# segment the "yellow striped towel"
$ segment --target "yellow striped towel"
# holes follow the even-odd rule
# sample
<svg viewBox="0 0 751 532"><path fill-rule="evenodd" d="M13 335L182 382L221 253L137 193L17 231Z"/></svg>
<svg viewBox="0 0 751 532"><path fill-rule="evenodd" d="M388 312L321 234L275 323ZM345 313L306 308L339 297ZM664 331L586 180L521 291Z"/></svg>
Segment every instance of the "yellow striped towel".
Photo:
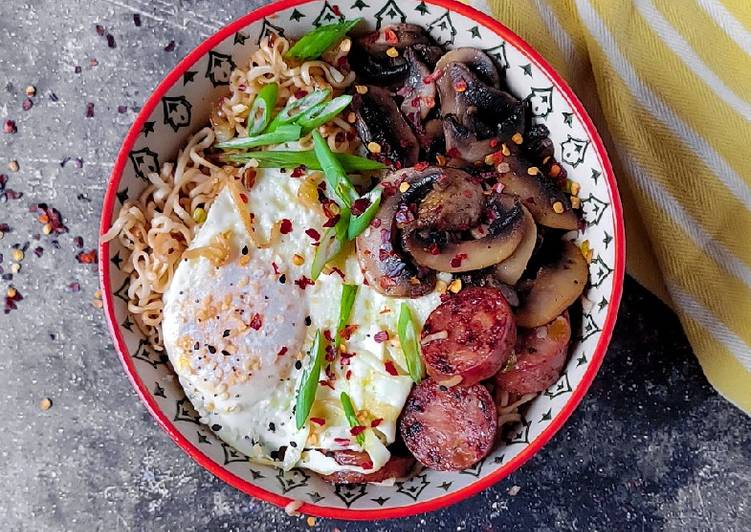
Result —
<svg viewBox="0 0 751 532"><path fill-rule="evenodd" d="M676 310L708 380L726 398L751 415L751 1L743 0L473 0L471 4L494 15L544 55L578 94L603 136L616 171L626 214L629 273Z"/></svg>

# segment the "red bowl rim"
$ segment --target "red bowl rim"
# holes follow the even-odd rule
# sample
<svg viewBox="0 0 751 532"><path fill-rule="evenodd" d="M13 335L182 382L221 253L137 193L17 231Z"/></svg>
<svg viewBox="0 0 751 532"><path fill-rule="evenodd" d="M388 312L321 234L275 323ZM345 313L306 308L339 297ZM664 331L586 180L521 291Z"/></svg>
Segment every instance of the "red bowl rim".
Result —
<svg viewBox="0 0 751 532"><path fill-rule="evenodd" d="M457 491L426 501L398 507L361 510L304 503L298 510L303 513L328 518L358 520L369 520L404 517L437 510L465 499L498 482L520 467L545 445L562 426L580 402L591 384L602 362L612 335L622 294L625 266L625 238L622 207L613 170L602 141L580 101L559 74L526 42L497 20L455 0L424 0L428 3L442 7L471 19L494 32L517 48L549 76L582 123L591 139L608 185L615 226L615 260L613 284L608 311L599 340L589 365L581 381L563 409L534 441L507 463L492 473ZM148 410L174 441L193 459L216 476L239 490L283 508L294 499L280 495L252 484L217 464L183 436L158 405L136 371L116 319L109 272L109 245L99 239L99 268L106 320L117 351L126 372ZM205 40L178 63L156 88L143 107L129 130L117 157L105 195L100 224L100 235L104 234L111 225L117 190L130 152L147 120L162 98L192 65L225 39L251 23L292 7L321 0L280 0L257 9L230 23Z"/></svg>

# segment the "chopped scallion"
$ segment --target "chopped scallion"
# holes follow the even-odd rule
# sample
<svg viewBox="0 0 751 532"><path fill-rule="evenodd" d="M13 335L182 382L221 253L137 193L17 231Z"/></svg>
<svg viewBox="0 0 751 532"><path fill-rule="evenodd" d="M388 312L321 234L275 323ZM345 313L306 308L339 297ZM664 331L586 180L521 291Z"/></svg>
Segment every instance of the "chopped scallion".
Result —
<svg viewBox="0 0 751 532"><path fill-rule="evenodd" d="M310 366L303 376L298 389L295 410L296 426L299 431L305 424L307 420L314 402L319 381L322 363L324 356L324 348L321 333L319 329L316 333L310 352L310 355L313 359Z"/></svg>
<svg viewBox="0 0 751 532"><path fill-rule="evenodd" d="M419 328L413 318L410 308L407 303L402 303L398 320L397 329L401 347L405 357L408 371L413 381L419 384L423 378L424 372L424 368L420 353L418 338L419 336Z"/></svg>
<svg viewBox="0 0 751 532"><path fill-rule="evenodd" d="M305 35L300 39L287 51L286 56L302 60L313 59L319 57L327 50L342 40L348 32L354 28L363 18L358 18L353 20L347 20L322 26Z"/></svg>
<svg viewBox="0 0 751 532"><path fill-rule="evenodd" d="M356 202L364 199L368 201L368 205L362 213L356 216L352 216L348 228L348 239L353 240L365 230L371 222L378 211L380 204L383 190L381 186L376 186L375 188L358 200Z"/></svg>
<svg viewBox="0 0 751 532"><path fill-rule="evenodd" d="M275 131L253 136L237 138L216 144L216 147L222 149L247 149L261 146L284 143L298 140L300 138L301 130L300 126L294 125L285 125L277 128Z"/></svg>
<svg viewBox="0 0 751 532"><path fill-rule="evenodd" d="M342 342L341 333L347 325L356 296L358 287L357 285L343 284L340 304L339 315L334 345L337 351Z"/></svg>
<svg viewBox="0 0 751 532"><path fill-rule="evenodd" d="M342 95L328 102L320 104L299 118L295 123L299 125L303 128L303 135L324 124L332 120L346 108L352 102L352 95Z"/></svg>
<svg viewBox="0 0 751 532"><path fill-rule="evenodd" d="M252 159L257 159L259 168L293 168L304 166L311 170L322 170L313 150L306 151L265 151L241 153L232 153L224 154L220 157L224 162L246 163ZM347 173L354 173L384 169L385 165L377 161L355 155L343 153L335 153L334 155Z"/></svg>
<svg viewBox="0 0 751 532"><path fill-rule="evenodd" d="M342 166L329 147L326 141L318 131L314 130L312 133L315 154L325 175L326 182L330 190L336 197L340 206L350 208L353 200L357 199L358 195L348 178Z"/></svg>
<svg viewBox="0 0 751 532"><path fill-rule="evenodd" d="M342 392L340 396L340 400L346 418L351 428L361 426L358 420L351 400L349 396L346 392ZM365 439L364 434L361 432L355 436L358 444L363 445Z"/></svg>
<svg viewBox="0 0 751 532"><path fill-rule="evenodd" d="M258 92L254 100L247 119L253 123L248 130L248 135L251 136L259 134L266 128L270 121L278 96L278 84L273 82L263 86Z"/></svg>
<svg viewBox="0 0 751 532"><path fill-rule="evenodd" d="M331 93L331 89L317 89L301 98L294 100L289 100L285 106L274 118L268 126L267 131L269 132L274 131L283 125L292 123L298 119L311 109L328 99Z"/></svg>

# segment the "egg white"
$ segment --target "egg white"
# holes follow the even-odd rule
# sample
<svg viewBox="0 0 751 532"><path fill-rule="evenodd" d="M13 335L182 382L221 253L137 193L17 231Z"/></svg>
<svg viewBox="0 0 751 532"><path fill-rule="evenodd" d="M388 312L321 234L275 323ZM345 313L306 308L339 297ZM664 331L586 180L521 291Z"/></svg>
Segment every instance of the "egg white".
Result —
<svg viewBox="0 0 751 532"><path fill-rule="evenodd" d="M297 192L304 180L277 169L260 169L246 204L237 204L226 188L219 194L189 248L206 246L224 232L229 232L232 252L228 261L217 268L205 257L182 260L164 298L163 334L166 349L186 394L206 423L229 444L252 458L288 469L297 465L325 474L343 470L365 471L355 466L342 466L324 452L339 449L367 450L376 471L391 457L386 445L395 440L397 419L412 385L398 340L396 326L400 304L406 300L420 325L440 301L436 291L419 299L403 300L386 297L365 285L353 247L337 263L346 280L335 272L321 275L314 285L302 288L294 282L309 276L315 250L314 240L305 231L311 228L323 235L325 218L319 207L300 200ZM293 408L303 370L295 367L296 360L301 359L303 369L310 364L307 352L317 329L336 331L342 286L345 281L359 286L349 323L358 326L346 344L346 352L355 353L347 367L333 361L333 388L319 384L310 417L325 419L324 426L309 421L300 431L296 429ZM376 429L366 429L362 448L352 436L339 399L342 391L349 393L356 411L366 420L381 419ZM292 222L292 232L275 237L269 247L258 249L252 245L241 217L246 216L253 213L254 226L262 239L270 238L274 224L285 218ZM228 340L237 352L220 360L221 378L216 380L216 370L206 367L207 360L216 359L205 346L212 345L219 353ZM248 327L235 333L235 324L248 323L256 312L264 318L259 331ZM207 302L219 302L219 310L205 320ZM386 369L385 362L392 360L400 375L394 377ZM233 364L246 378L241 382L231 377ZM390 339L380 343L374 339L377 332L386 331ZM302 257L302 265L293 262L293 255ZM286 447L282 461L279 457L279 447ZM226 329L233 329L230 338L223 337ZM247 257L240 251L247 246ZM286 354L277 355L286 346Z"/></svg>

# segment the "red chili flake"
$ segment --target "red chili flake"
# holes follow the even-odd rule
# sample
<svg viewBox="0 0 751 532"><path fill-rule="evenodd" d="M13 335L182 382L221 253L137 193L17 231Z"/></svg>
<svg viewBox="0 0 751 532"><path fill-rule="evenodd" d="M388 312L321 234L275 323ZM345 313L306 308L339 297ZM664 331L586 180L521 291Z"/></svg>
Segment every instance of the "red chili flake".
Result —
<svg viewBox="0 0 751 532"><path fill-rule="evenodd" d="M77 236L73 239L74 245L78 248L82 248L84 244L83 238L81 236Z"/></svg>
<svg viewBox="0 0 751 532"><path fill-rule="evenodd" d="M463 260L467 258L469 256L465 253L459 253L452 258L450 263L452 267L460 267Z"/></svg>
<svg viewBox="0 0 751 532"><path fill-rule="evenodd" d="M324 418L312 417L311 416L310 420L312 423L316 423L317 425L321 426L325 425L326 421Z"/></svg>
<svg viewBox="0 0 751 532"><path fill-rule="evenodd" d="M300 279L295 280L294 282L300 289L305 290L307 286L311 286L315 284L312 280L303 275Z"/></svg>
<svg viewBox="0 0 751 532"><path fill-rule="evenodd" d="M381 418L377 418L373 420L372 419L370 427L375 428L379 426L383 421L383 419Z"/></svg>
<svg viewBox="0 0 751 532"><path fill-rule="evenodd" d="M333 5L332 8L333 13L337 16L341 18L342 14L338 5Z"/></svg>
<svg viewBox="0 0 751 532"><path fill-rule="evenodd" d="M398 372L393 361L389 360L384 363L385 370L391 375L394 376L398 376Z"/></svg>
<svg viewBox="0 0 751 532"><path fill-rule="evenodd" d="M335 437L334 439L335 443L337 443L341 445L347 445L352 441L348 438L343 438Z"/></svg>
<svg viewBox="0 0 751 532"><path fill-rule="evenodd" d="M415 96L410 102L411 106L415 108L419 107L421 98L419 96ZM414 118L414 114L413 114L411 118Z"/></svg>
<svg viewBox="0 0 751 532"><path fill-rule="evenodd" d="M345 375L345 379L348 380L350 380L352 373L352 371L350 370L348 370Z"/></svg>
<svg viewBox="0 0 751 532"><path fill-rule="evenodd" d="M97 253L95 249L93 249L87 252L81 252L76 255L76 259L77 259L79 263L86 264L92 264L96 263L97 259Z"/></svg>
<svg viewBox="0 0 751 532"><path fill-rule="evenodd" d="M360 425L356 425L358 426L351 427L350 432L353 436L357 436L361 434L366 428L367 427Z"/></svg>
<svg viewBox="0 0 751 532"><path fill-rule="evenodd" d="M12 230L11 229L8 223L0 223L0 232L6 234L4 233L8 233ZM0 262L2 262L1 259Z"/></svg>
<svg viewBox="0 0 751 532"><path fill-rule="evenodd" d="M134 14L133 15L133 20L136 27L140 27L142 24L140 14L136 13Z"/></svg>
<svg viewBox="0 0 751 532"><path fill-rule="evenodd" d="M33 106L33 101L29 98L25 98L22 103L22 109L25 111L29 111Z"/></svg>
<svg viewBox="0 0 751 532"><path fill-rule="evenodd" d="M309 228L305 230L305 234L315 241L321 240L320 239L320 233L316 230L313 228Z"/></svg>
<svg viewBox="0 0 751 532"><path fill-rule="evenodd" d="M353 216L359 216L363 214L367 208L371 205L371 201L367 198L359 198L352 203L351 212Z"/></svg>
<svg viewBox="0 0 751 532"><path fill-rule="evenodd" d="M429 253L432 255L439 255L441 252L440 248L437 243L432 243L428 249Z"/></svg>
<svg viewBox="0 0 751 532"><path fill-rule="evenodd" d="M425 106L432 109L436 105L435 98L430 96L424 96L423 99Z"/></svg>
<svg viewBox="0 0 751 532"><path fill-rule="evenodd" d="M432 83L441 77L444 73L444 69L437 69L431 74L423 78L423 84L427 85L428 84Z"/></svg>
<svg viewBox="0 0 751 532"><path fill-rule="evenodd" d="M385 248L381 247L380 249L379 247L379 260L383 262L384 261L388 260L393 254L392 252Z"/></svg>
<svg viewBox="0 0 751 532"><path fill-rule="evenodd" d="M326 329L325 331L324 329L324 338L329 342L333 341L332 340L332 334L330 330Z"/></svg>
<svg viewBox="0 0 751 532"><path fill-rule="evenodd" d="M167 52L171 52L175 50L176 44L174 40L172 40L164 47L164 51Z"/></svg>
<svg viewBox="0 0 751 532"><path fill-rule="evenodd" d="M7 314L13 310L17 309L16 303L23 300L23 296L21 294L17 289L13 289L12 297L6 294L4 304L4 313Z"/></svg>
<svg viewBox="0 0 751 532"><path fill-rule="evenodd" d="M417 171L422 171L426 169L429 165L429 163L425 162L420 162L416 164L415 163L414 169Z"/></svg>
<svg viewBox="0 0 751 532"><path fill-rule="evenodd" d="M127 106L123 105L119 105L117 108L117 110L119 114L123 114L127 112Z"/></svg>
<svg viewBox="0 0 751 532"><path fill-rule="evenodd" d="M448 150L446 155L450 157L455 158L460 157L461 154L460 153L458 149L454 147L452 147L452 148Z"/></svg>
<svg viewBox="0 0 751 532"><path fill-rule="evenodd" d="M383 30L384 38L385 42L389 44L396 44L399 42L397 34L392 30L387 28Z"/></svg>
<svg viewBox="0 0 751 532"><path fill-rule="evenodd" d="M380 185L383 189L383 194L384 199L394 195L397 190L397 184L390 182L385 182Z"/></svg>
<svg viewBox="0 0 751 532"><path fill-rule="evenodd" d="M395 280L391 278L386 276L382 276L379 280L379 284L384 290L392 287L396 285L396 281Z"/></svg>
<svg viewBox="0 0 751 532"><path fill-rule="evenodd" d="M115 39L113 35L108 33L106 36L108 48L116 48L116 44Z"/></svg>
<svg viewBox="0 0 751 532"><path fill-rule="evenodd" d="M467 83L463 79L459 79L461 80L456 81L453 86L456 92L465 92L467 89Z"/></svg>
<svg viewBox="0 0 751 532"><path fill-rule="evenodd" d="M335 214L335 215L327 220L323 225L323 227L330 228L328 227L333 227L336 225L340 218L340 214Z"/></svg>
<svg viewBox="0 0 751 532"><path fill-rule="evenodd" d="M304 176L306 171L306 167L305 165L301 165L295 168L294 168L290 175L294 178L298 178Z"/></svg>
<svg viewBox="0 0 751 532"><path fill-rule="evenodd" d="M80 74L82 71L82 67L79 65L77 65L74 67L74 71L76 74Z"/></svg>
<svg viewBox="0 0 751 532"><path fill-rule="evenodd" d="M101 25L100 24L96 24L95 26L95 30L98 36L104 36L106 32L105 28Z"/></svg>
<svg viewBox="0 0 751 532"><path fill-rule="evenodd" d="M92 102L88 102L86 106L85 117L89 118L93 118L95 116L94 107L94 103Z"/></svg>
<svg viewBox="0 0 751 532"><path fill-rule="evenodd" d="M495 138L494 138L490 140L489 144L491 148L494 148L498 146L499 142L499 140Z"/></svg>
<svg viewBox="0 0 751 532"><path fill-rule="evenodd" d="M279 275L280 273L280 271L278 267L275 262L271 262L275 275Z"/></svg>
<svg viewBox="0 0 751 532"><path fill-rule="evenodd" d="M333 268L332 266L332 272L338 274L343 280L345 279L345 275L343 271L339 268L334 266Z"/></svg>
<svg viewBox="0 0 751 532"><path fill-rule="evenodd" d="M5 120L3 129L5 134L15 134L17 131L17 129L15 121L11 120Z"/></svg>
<svg viewBox="0 0 751 532"><path fill-rule="evenodd" d="M43 256L44 250L42 247L38 246L39 247L35 247L33 251L35 255L36 256L40 258Z"/></svg>
<svg viewBox="0 0 751 532"><path fill-rule="evenodd" d="M292 230L292 224L291 220L285 218L281 220L280 229L280 233L283 234L287 234L291 232Z"/></svg>
<svg viewBox="0 0 751 532"><path fill-rule="evenodd" d="M330 388L333 390L335 390L335 388L333 384L330 380L322 380L318 382L320 385L329 387Z"/></svg>
<svg viewBox="0 0 751 532"><path fill-rule="evenodd" d="M300 99L306 96L307 96L308 92L306 90L302 89L298 89L294 92L294 96L296 99Z"/></svg>
<svg viewBox="0 0 751 532"><path fill-rule="evenodd" d="M337 66L341 67L342 68L349 68L349 65L347 56L342 56L337 59Z"/></svg>
<svg viewBox="0 0 751 532"><path fill-rule="evenodd" d="M346 340L350 340L351 336L359 327L355 324L349 324L344 327L340 332L340 337ZM349 356L353 356L355 354L349 354Z"/></svg>
<svg viewBox="0 0 751 532"><path fill-rule="evenodd" d="M380 227L382 222L380 218L374 218L371 223L370 226L374 228L378 228Z"/></svg>
<svg viewBox="0 0 751 532"><path fill-rule="evenodd" d="M247 203L248 202L248 198L246 194L244 193L240 193L239 195L241 200L243 203Z"/></svg>
<svg viewBox="0 0 751 532"><path fill-rule="evenodd" d="M415 220L415 216L410 210L409 206L403 204L399 206L399 207L395 215L395 219L397 223L402 225L410 223Z"/></svg>
<svg viewBox="0 0 751 532"><path fill-rule="evenodd" d="M283 346L279 351L277 354L278 357L284 356L288 351L288 350L287 346Z"/></svg>
<svg viewBox="0 0 751 532"><path fill-rule="evenodd" d="M80 291L81 289L80 283L76 282L71 282L68 286L68 290L75 293Z"/></svg>
<svg viewBox="0 0 751 532"><path fill-rule="evenodd" d="M385 342L389 340L389 334L386 330L382 330L380 331L374 335L374 339L377 343L381 343Z"/></svg>
<svg viewBox="0 0 751 532"><path fill-rule="evenodd" d="M263 322L263 318L262 317L259 313L255 313L251 318L250 323L249 321L249 326L255 330L259 330L262 326Z"/></svg>

